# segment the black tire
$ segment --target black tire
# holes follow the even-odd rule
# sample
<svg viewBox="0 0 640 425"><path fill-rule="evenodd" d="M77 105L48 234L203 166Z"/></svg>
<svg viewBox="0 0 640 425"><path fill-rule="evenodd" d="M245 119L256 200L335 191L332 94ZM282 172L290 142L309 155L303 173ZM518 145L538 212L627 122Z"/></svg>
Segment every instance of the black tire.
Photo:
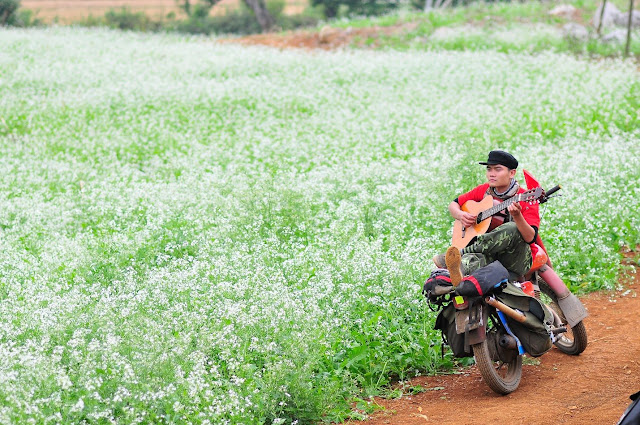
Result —
<svg viewBox="0 0 640 425"><path fill-rule="evenodd" d="M542 295L541 300L549 307L555 311L563 323L562 324L567 327L567 332L562 334L557 335L557 339L554 345L561 351L566 354L573 355L580 355L586 348L588 343L588 339L585 326L582 321L571 327L566 323L565 316L558 304L556 295L546 282L538 276L537 281Z"/></svg>
<svg viewBox="0 0 640 425"><path fill-rule="evenodd" d="M517 355L509 362L493 361L488 341L486 339L478 344L472 345L473 352L476 363L485 383L496 393L503 395L509 394L517 389L522 375L522 355Z"/></svg>

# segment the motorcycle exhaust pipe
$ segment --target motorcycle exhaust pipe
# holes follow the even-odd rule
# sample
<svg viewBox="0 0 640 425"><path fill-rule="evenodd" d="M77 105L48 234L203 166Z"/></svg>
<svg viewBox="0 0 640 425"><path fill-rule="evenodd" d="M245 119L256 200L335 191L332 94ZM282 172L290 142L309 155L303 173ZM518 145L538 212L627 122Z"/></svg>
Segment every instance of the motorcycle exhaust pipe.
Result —
<svg viewBox="0 0 640 425"><path fill-rule="evenodd" d="M523 324L526 320L526 316L522 312L515 310L501 302L492 297L488 297L484 299L488 305L492 306L506 315L519 322Z"/></svg>
<svg viewBox="0 0 640 425"><path fill-rule="evenodd" d="M517 343L516 339L512 336L508 334L503 334L500 338L498 342L500 346L501 347L507 349L517 349Z"/></svg>

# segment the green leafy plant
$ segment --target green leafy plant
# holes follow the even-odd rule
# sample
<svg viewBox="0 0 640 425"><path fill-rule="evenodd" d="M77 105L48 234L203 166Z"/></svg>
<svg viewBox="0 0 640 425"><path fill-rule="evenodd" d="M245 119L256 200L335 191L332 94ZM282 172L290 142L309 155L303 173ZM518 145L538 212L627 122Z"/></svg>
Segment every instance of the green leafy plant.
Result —
<svg viewBox="0 0 640 425"><path fill-rule="evenodd" d="M0 157L7 172L1 174L0 339L3 373L13 378L0 382L3 399L0 422L228 423L319 423L367 416L372 396L423 391L398 384L414 376L456 371L473 360L456 361L441 345L441 335L432 329L435 317L419 290L433 266L430 259L449 245L452 220L446 207L454 197L484 180L484 170L476 164L493 148L506 148L546 187L562 183L562 196L543 204L540 233L558 273L577 292L616 288L622 245L635 246L640 235L640 199L628 183L640 180L638 133L640 88L634 61L614 57L605 61L560 52L500 52L495 49L307 52L237 46L174 33L146 33L75 27L0 30L3 63L0 81Z"/></svg>
<svg viewBox="0 0 640 425"><path fill-rule="evenodd" d="M15 24L16 20L16 13L20 6L20 0L0 0L0 26L11 25Z"/></svg>

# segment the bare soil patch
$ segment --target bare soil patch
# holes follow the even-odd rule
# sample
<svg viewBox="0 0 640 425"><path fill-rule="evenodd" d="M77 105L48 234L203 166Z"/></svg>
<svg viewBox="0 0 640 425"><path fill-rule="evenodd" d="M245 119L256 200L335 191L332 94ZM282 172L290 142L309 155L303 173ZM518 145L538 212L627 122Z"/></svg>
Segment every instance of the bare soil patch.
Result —
<svg viewBox="0 0 640 425"><path fill-rule="evenodd" d="M301 49L312 49L333 50L349 46L360 47L375 47L377 38L383 35L390 35L399 34L416 28L416 23L405 23L394 26L340 29L340 28L323 27L320 31L310 30L301 30L278 33L270 33L223 39L218 40L223 43L232 43L246 45L262 45L282 49L296 48Z"/></svg>
<svg viewBox="0 0 640 425"><path fill-rule="evenodd" d="M520 386L514 393L504 396L493 393L482 380L476 366L460 370L457 374L416 378L407 383L406 387L419 386L430 390L398 399L375 399L383 409L364 422L352 422L352 424L380 425L384 424L413 425L433 423L444 424L492 424L496 423L517 424L615 424L630 403L629 396L640 389L640 338L638 334L640 305L640 270L636 268L637 273L621 281L630 282L623 291L594 293L582 298L590 316L584 321L589 338L588 348L580 356L568 356L554 348L540 358L526 361ZM632 255L627 255L630 264Z"/></svg>

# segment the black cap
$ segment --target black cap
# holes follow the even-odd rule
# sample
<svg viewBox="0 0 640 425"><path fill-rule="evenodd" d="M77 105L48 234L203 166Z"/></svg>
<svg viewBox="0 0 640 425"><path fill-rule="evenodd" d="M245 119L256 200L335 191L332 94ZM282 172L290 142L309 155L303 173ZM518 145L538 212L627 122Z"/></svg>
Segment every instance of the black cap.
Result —
<svg viewBox="0 0 640 425"><path fill-rule="evenodd" d="M480 162L479 165L494 165L498 164L503 165L510 169L516 169L518 166L518 162L514 156L507 152L499 150L494 150L489 153L487 162Z"/></svg>

